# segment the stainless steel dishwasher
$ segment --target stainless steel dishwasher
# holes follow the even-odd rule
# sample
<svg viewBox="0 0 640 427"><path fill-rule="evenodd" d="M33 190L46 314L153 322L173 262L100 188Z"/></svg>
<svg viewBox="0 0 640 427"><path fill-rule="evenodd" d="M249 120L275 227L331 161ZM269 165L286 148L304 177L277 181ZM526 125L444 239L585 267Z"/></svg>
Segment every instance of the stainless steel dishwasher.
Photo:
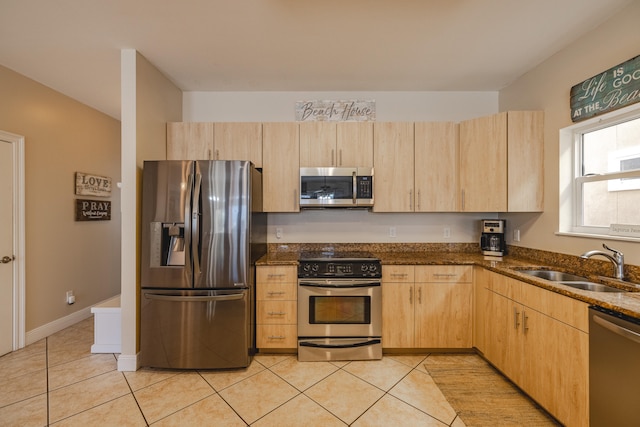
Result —
<svg viewBox="0 0 640 427"><path fill-rule="evenodd" d="M589 369L590 397L590 426L594 427L605 426L640 426L640 320L632 318L616 312L598 307L592 306L589 311L589 349L590 365Z"/></svg>

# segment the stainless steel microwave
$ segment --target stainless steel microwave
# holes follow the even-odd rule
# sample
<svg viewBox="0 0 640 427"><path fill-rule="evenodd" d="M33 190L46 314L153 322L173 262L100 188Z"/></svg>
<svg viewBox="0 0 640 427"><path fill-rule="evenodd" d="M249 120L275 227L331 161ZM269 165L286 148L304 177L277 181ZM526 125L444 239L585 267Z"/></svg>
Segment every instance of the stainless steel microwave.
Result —
<svg viewBox="0 0 640 427"><path fill-rule="evenodd" d="M373 191L373 168L367 167L308 167L300 169L300 208L327 207L372 207L374 202Z"/></svg>

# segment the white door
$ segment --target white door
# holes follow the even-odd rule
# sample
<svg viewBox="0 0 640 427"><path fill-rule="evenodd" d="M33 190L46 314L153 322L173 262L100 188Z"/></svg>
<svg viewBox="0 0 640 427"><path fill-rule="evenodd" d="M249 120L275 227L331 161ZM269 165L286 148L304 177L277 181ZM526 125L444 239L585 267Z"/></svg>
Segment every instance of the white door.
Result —
<svg viewBox="0 0 640 427"><path fill-rule="evenodd" d="M0 139L0 356L13 350L14 314L13 310L14 300L14 265L13 261L14 239L13 232L14 224L13 211L14 213L13 198L14 180L13 163L14 159L12 143Z"/></svg>

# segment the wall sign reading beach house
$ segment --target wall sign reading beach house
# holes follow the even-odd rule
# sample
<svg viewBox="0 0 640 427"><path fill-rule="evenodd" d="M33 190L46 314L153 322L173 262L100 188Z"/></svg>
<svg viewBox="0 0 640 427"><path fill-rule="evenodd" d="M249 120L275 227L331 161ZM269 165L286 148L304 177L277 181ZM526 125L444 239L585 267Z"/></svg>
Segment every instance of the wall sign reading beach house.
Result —
<svg viewBox="0 0 640 427"><path fill-rule="evenodd" d="M111 220L111 201L80 199L76 199L75 204L75 221L90 221Z"/></svg>
<svg viewBox="0 0 640 427"><path fill-rule="evenodd" d="M112 179L109 177L94 175L80 172L76 172L75 187L75 195L84 195L104 197L108 197L111 195Z"/></svg>
<svg viewBox="0 0 640 427"><path fill-rule="evenodd" d="M583 82L572 87L570 95L571 119L575 122L612 111L635 103L640 102L640 55L629 60Z"/></svg>
<svg viewBox="0 0 640 427"><path fill-rule="evenodd" d="M316 100L314 101L297 101L295 111L296 121L375 121L375 100L340 100L336 101L324 100L325 101Z"/></svg>

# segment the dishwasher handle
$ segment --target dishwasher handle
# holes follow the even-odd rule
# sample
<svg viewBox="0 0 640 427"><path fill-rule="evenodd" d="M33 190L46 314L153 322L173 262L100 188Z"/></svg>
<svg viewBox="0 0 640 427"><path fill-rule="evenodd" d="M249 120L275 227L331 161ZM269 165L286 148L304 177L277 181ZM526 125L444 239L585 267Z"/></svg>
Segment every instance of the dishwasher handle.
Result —
<svg viewBox="0 0 640 427"><path fill-rule="evenodd" d="M593 321L604 328L616 334L640 344L640 334L616 324L605 319L597 315L593 315Z"/></svg>

